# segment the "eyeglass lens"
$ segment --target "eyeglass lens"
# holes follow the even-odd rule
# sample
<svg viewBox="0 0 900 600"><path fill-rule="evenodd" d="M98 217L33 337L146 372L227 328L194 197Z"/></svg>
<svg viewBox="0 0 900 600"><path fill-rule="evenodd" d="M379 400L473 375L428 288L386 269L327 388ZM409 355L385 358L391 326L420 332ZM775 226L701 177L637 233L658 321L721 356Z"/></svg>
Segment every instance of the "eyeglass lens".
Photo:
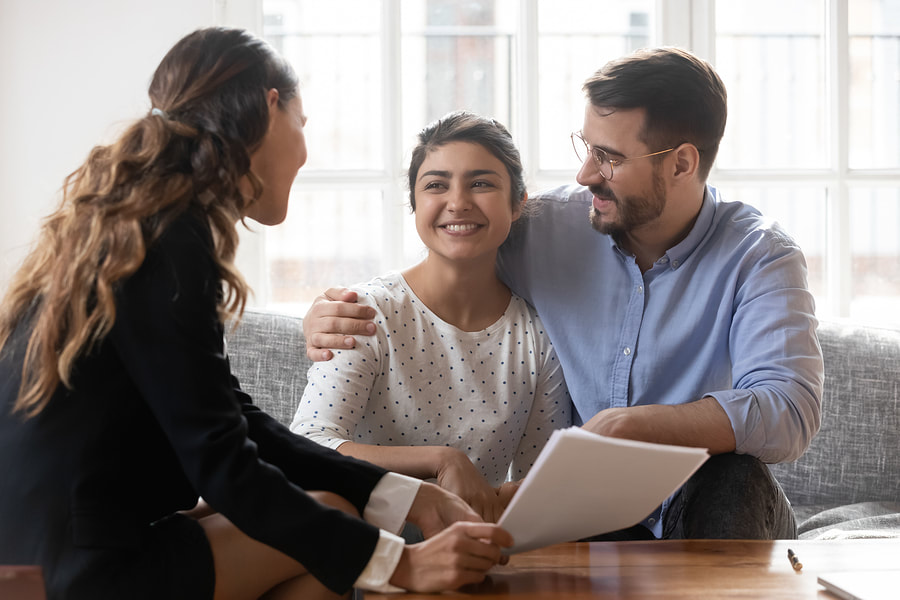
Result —
<svg viewBox="0 0 900 600"><path fill-rule="evenodd" d="M600 148L591 149L589 145L579 133L573 133L571 136L573 147L580 162L583 163L590 155L593 159L594 163L603 177L608 180L612 178L612 165L607 154Z"/></svg>

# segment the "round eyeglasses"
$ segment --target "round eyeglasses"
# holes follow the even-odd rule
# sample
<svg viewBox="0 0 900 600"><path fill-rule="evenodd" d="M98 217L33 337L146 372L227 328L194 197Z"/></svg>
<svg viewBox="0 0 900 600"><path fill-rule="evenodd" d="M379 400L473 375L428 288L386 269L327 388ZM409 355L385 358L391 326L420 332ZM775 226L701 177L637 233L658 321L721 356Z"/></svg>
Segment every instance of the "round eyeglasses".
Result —
<svg viewBox="0 0 900 600"><path fill-rule="evenodd" d="M644 155L620 159L612 159L605 150L597 147L592 147L583 137L581 131L570 134L574 151L578 157L579 161L583 164L589 156L593 157L597 169L601 176L606 180L612 180L614 175L614 168L629 161L663 154L672 151L675 147Z"/></svg>

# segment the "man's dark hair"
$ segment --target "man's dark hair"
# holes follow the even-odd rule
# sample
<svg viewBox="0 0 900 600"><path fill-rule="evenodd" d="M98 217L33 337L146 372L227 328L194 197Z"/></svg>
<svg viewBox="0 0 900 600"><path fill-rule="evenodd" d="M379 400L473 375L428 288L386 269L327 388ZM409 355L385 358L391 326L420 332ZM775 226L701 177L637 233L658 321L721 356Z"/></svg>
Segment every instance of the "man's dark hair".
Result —
<svg viewBox="0 0 900 600"><path fill-rule="evenodd" d="M686 51L676 48L641 49L627 56L608 63L584 82L583 90L593 106L599 108L626 109L641 108L646 111L644 127L638 136L653 152L687 143L693 144L700 152L699 174L702 180L706 179L714 161L724 132L727 114L727 99L725 86L711 65Z"/></svg>

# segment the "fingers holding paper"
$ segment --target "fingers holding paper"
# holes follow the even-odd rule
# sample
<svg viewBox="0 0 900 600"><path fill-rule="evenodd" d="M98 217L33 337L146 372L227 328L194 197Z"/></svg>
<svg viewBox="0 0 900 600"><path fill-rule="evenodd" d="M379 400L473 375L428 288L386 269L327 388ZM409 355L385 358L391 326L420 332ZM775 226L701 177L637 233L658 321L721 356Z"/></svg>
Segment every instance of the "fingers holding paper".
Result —
<svg viewBox="0 0 900 600"><path fill-rule="evenodd" d="M430 592L457 588L463 585L477 583L483 580L487 571L502 559L501 549L512 545L513 541L509 533L498 526L486 523L457 522L433 537L421 543L406 546L392 578L391 583L411 591Z"/></svg>

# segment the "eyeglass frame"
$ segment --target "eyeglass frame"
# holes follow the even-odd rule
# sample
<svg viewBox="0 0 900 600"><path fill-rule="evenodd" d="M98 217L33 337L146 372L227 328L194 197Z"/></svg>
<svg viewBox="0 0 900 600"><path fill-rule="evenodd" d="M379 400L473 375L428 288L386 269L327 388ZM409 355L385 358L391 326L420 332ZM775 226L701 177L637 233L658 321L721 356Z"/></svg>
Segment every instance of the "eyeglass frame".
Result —
<svg viewBox="0 0 900 600"><path fill-rule="evenodd" d="M607 181L612 181L615 171L615 167L630 161L660 155L675 150L677 146L667 149L639 156L616 159L611 158L608 152L596 146L592 146L585 140L581 131L575 131L570 134L570 138L576 155L583 164L587 157L582 159L575 141L576 138L582 142L585 148L586 154L590 156L594 159L598 173ZM603 173L603 160L597 154L601 154L609 165L609 169L610 173L608 177Z"/></svg>

